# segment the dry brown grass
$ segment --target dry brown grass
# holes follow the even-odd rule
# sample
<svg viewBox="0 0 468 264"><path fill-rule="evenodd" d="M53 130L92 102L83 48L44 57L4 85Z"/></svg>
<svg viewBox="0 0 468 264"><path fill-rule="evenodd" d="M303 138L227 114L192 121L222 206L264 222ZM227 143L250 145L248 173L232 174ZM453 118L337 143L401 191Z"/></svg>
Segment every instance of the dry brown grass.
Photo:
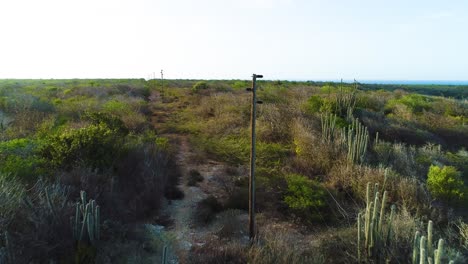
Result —
<svg viewBox="0 0 468 264"><path fill-rule="evenodd" d="M343 158L343 154L337 148L331 147L322 140L321 136L317 130L321 127L317 120L295 119L292 130L296 157L294 166L302 173L306 175L323 174L327 173L332 167L335 162Z"/></svg>

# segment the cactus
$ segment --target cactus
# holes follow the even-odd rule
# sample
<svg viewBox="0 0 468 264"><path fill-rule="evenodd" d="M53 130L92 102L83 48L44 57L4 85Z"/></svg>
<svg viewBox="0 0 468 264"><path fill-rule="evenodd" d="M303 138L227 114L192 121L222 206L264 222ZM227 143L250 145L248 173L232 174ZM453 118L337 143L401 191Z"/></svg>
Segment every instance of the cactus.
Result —
<svg viewBox="0 0 468 264"><path fill-rule="evenodd" d="M390 238L392 231L391 227L392 225L396 209L395 205L392 204L390 216L386 222L385 219L385 215L387 199L388 195L387 191L384 191L382 198L380 198L379 185L375 183L373 192L375 197L371 198L371 183L368 183L366 193L366 209L364 215L364 223L361 223L362 214L359 214L358 219L358 258L361 262L361 251L365 251L367 254L367 258L382 259L389 257L385 255L387 246L390 242ZM364 244L361 243L362 232L362 224L364 228Z"/></svg>
<svg viewBox="0 0 468 264"><path fill-rule="evenodd" d="M340 137L338 138L341 146L347 151L347 158L350 163L363 163L367 152L367 148L369 140L369 133L367 127L361 124L357 118L352 121L351 125L347 128L343 128L337 131L336 126L336 115L325 114L321 116L322 140L328 144L337 142L335 135L338 131Z"/></svg>
<svg viewBox="0 0 468 264"><path fill-rule="evenodd" d="M418 231L416 231L413 243L413 249L412 264L417 264L417 262L419 258L419 244L418 244L420 240L420 232Z"/></svg>
<svg viewBox="0 0 468 264"><path fill-rule="evenodd" d="M369 133L367 127L361 124L356 117L348 128L343 128L343 132L346 136L344 140L345 140L347 148L347 155L349 163L363 163L367 151L367 147L369 140Z"/></svg>
<svg viewBox="0 0 468 264"><path fill-rule="evenodd" d="M434 251L436 252L434 258L434 264L441 264L441 260L443 256L444 252L444 241L443 239L439 239L438 244L438 248Z"/></svg>
<svg viewBox="0 0 468 264"><path fill-rule="evenodd" d="M336 125L336 115L333 115L327 114L325 115L321 115L321 116L322 138L325 142L330 143L334 142L334 137Z"/></svg>
<svg viewBox="0 0 468 264"><path fill-rule="evenodd" d="M361 244L361 221L362 215L360 212L358 215L357 221L358 229L357 244L358 262L359 264L361 261L361 250L360 252Z"/></svg>
<svg viewBox="0 0 468 264"><path fill-rule="evenodd" d="M433 223L430 219L429 221L428 224L428 228L427 235L428 233L427 240L427 253L428 257L433 257L433 249L432 245L433 241Z"/></svg>
<svg viewBox="0 0 468 264"><path fill-rule="evenodd" d="M165 246L164 245L163 250L161 261L162 264L166 264L167 262L167 246Z"/></svg>
<svg viewBox="0 0 468 264"><path fill-rule="evenodd" d="M416 231L413 243L413 252L412 263L415 264L419 262L420 264L424 264L428 263L433 264L440 264L444 256L444 240L439 238L437 249L433 250L433 222L429 220L428 225L428 234L427 238L423 235L421 236L420 232Z"/></svg>
<svg viewBox="0 0 468 264"><path fill-rule="evenodd" d="M357 82L355 82L353 87L351 91L345 91L343 88L343 84L341 83L340 87L337 94L336 95L335 113L336 113L341 116L344 116L345 114L349 122L353 119L352 113L353 115L354 110L357 100Z"/></svg>
<svg viewBox="0 0 468 264"><path fill-rule="evenodd" d="M76 241L85 241L87 233L89 241L92 245L93 244L100 239L100 208L93 199L86 203L86 192L81 191L80 195L81 199L81 203L79 202L76 203L75 214L75 218L73 222L73 234Z"/></svg>

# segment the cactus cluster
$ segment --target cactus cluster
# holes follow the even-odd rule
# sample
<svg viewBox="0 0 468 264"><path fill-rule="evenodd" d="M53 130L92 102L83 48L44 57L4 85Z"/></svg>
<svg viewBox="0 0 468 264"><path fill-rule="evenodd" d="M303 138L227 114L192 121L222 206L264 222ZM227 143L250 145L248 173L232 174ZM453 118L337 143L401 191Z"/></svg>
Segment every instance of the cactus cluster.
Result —
<svg viewBox="0 0 468 264"><path fill-rule="evenodd" d="M380 196L379 185L375 184L372 191L372 183L367 183L366 202L366 209L364 215L361 212L358 216L358 234L357 238L358 248L358 260L361 261L361 252L365 252L368 259L384 260L388 259L386 252L386 247L390 244L392 235L392 225L395 214L396 206L394 205L391 206L391 212L389 217L386 221L386 206L388 193L384 190L382 197ZM371 194L373 191L373 197Z"/></svg>
<svg viewBox="0 0 468 264"><path fill-rule="evenodd" d="M321 120L322 136L322 140L328 143L332 143L334 140L334 136L336 128L336 115L326 114L325 115L321 115Z"/></svg>
<svg viewBox="0 0 468 264"><path fill-rule="evenodd" d="M441 264L442 259L444 256L444 240L440 238L437 244L437 249L433 249L433 222L430 220L427 227L427 237L421 234L420 231L416 231L413 244L412 264ZM450 263L454 263L451 260Z"/></svg>
<svg viewBox="0 0 468 264"><path fill-rule="evenodd" d="M340 116L344 116L346 113L346 115L349 119L350 115L352 120L352 113L354 112L354 110L357 100L357 83L355 82L352 90L348 92L343 89L343 85L341 83L339 90L339 91L336 95L335 113L339 114ZM347 120L350 122L351 120Z"/></svg>
<svg viewBox="0 0 468 264"><path fill-rule="evenodd" d="M343 128L341 132L341 136L342 140L345 144L344 145L347 149L347 158L349 163L363 163L367 152L367 148L369 140L369 133L367 127L361 124L356 117L348 128Z"/></svg>
<svg viewBox="0 0 468 264"><path fill-rule="evenodd" d="M90 243L93 244L100 239L100 209L99 205L97 205L95 200L90 200L87 203L86 195L86 191L81 191L80 195L81 201L76 203L76 207L75 216L73 223L73 234L76 241L85 241L87 235Z"/></svg>

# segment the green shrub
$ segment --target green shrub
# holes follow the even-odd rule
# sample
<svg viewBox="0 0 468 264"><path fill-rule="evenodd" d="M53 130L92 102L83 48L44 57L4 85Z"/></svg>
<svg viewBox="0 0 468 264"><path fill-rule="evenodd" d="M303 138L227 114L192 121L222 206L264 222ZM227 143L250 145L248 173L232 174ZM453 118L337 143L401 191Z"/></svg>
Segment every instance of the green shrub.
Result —
<svg viewBox="0 0 468 264"><path fill-rule="evenodd" d="M291 152L289 147L278 143L257 142L256 157L258 166L272 167L276 167L280 166L286 158Z"/></svg>
<svg viewBox="0 0 468 264"><path fill-rule="evenodd" d="M49 136L45 139L40 151L42 156L47 159L50 167L55 168L64 168L69 169L78 163L93 168L102 169L110 167L122 151L121 147L124 139L123 134L103 123L98 124L93 124L83 128L69 130Z"/></svg>
<svg viewBox="0 0 468 264"><path fill-rule="evenodd" d="M310 179L305 176L297 174L290 174L286 176L287 186L287 193L284 198L284 200L288 207L302 214L307 217L315 216L315 211L324 207L325 205L325 193L324 189L319 182Z"/></svg>
<svg viewBox="0 0 468 264"><path fill-rule="evenodd" d="M447 202L457 201L464 198L466 189L465 188L464 183L461 177L461 173L453 166L445 166L441 167L433 165L431 165L428 172L427 185L429 190L434 197L443 200Z"/></svg>
<svg viewBox="0 0 468 264"><path fill-rule="evenodd" d="M200 81L196 83L195 83L192 88L193 93L194 92L197 92L201 90L206 90L208 87L208 83L204 81Z"/></svg>
<svg viewBox="0 0 468 264"><path fill-rule="evenodd" d="M16 175L20 179L26 179L28 180L45 172L42 167L44 161L41 157L37 155L38 142L30 139L22 138L24 139L15 139L3 142L0 143L0 172L11 175Z"/></svg>
<svg viewBox="0 0 468 264"><path fill-rule="evenodd" d="M429 97L417 94L407 94L409 95L405 95L400 98L396 99L392 99L388 101L385 108L389 109L393 109L394 108L399 104L400 104L404 105L410 109L412 113L420 113L424 110L427 110L426 111L431 109L431 104L432 100Z"/></svg>
<svg viewBox="0 0 468 264"><path fill-rule="evenodd" d="M119 117L113 115L108 113L98 112L86 112L85 117L85 118L89 120L94 124L99 125L99 124L103 124L111 129L123 134L125 134L129 133L129 132L124 123Z"/></svg>
<svg viewBox="0 0 468 264"><path fill-rule="evenodd" d="M305 108L306 112L311 114L314 113L319 112L323 104L323 100L320 96L314 95L307 100L306 108L305 106Z"/></svg>

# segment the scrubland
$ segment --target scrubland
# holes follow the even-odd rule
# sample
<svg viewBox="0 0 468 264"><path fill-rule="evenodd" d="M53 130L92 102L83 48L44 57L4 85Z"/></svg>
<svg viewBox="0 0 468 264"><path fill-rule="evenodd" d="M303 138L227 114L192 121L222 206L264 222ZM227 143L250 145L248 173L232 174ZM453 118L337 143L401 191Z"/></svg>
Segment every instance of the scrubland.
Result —
<svg viewBox="0 0 468 264"><path fill-rule="evenodd" d="M246 243L238 231L247 228L240 220L248 208L248 171L250 140L250 94L244 90L251 84L246 81L136 80L0 80L0 260L10 263L116 263L120 255L112 250L125 253L125 241L141 239L143 231L131 228L138 223L157 224L171 230L171 216L164 209L169 201L184 198L180 178L187 179L187 187L206 190L207 197L198 202L192 217L195 230L209 229L211 225L221 225L215 240L192 246L189 251L188 263L427 263L428 258L436 263L466 263L468 247L467 223L468 193L468 102L462 97L435 96L423 91L382 86L377 90L358 84L264 81L259 82L258 98L264 102L258 106L257 127L257 208L259 233L254 244ZM179 150L180 137L187 139L191 149L191 162L208 166L207 159L219 162L225 169L213 177L218 181L207 181L197 169L182 173L186 165L177 163L175 157ZM177 239L169 237L144 241L145 254L159 261L165 247L177 256ZM145 263L139 258L124 260L120 263ZM426 262L419 262L422 255Z"/></svg>

